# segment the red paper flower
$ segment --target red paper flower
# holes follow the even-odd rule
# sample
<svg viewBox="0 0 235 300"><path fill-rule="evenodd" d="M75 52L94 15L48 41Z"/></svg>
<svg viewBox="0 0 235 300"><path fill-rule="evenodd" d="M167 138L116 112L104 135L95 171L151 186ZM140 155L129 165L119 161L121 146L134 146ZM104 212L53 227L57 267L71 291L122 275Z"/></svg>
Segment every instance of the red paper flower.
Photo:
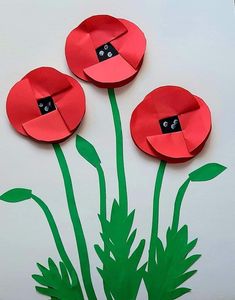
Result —
<svg viewBox="0 0 235 300"><path fill-rule="evenodd" d="M106 15L97 15L89 18L82 22L78 27L71 31L67 38L65 50L67 60L69 67L76 76L86 81L90 81L100 87L112 88L122 86L131 81L136 75L141 67L146 47L146 40L144 34L136 25L129 21L123 19L119 19Z"/></svg>
<svg viewBox="0 0 235 300"><path fill-rule="evenodd" d="M71 77L60 72L52 68L46 67L41 67L30 72L21 80L15 84L9 93L6 106L8 118L15 129L23 135L28 136L38 141L51 142L58 142L63 140L70 136L76 129L80 123L85 113L85 98L84 93L79 83Z"/></svg>
<svg viewBox="0 0 235 300"><path fill-rule="evenodd" d="M208 107L203 100L198 97L193 95L188 91L182 88L174 86L165 86L156 89L146 96L142 102L137 106L132 115L131 120L131 134L137 146L143 151L158 158L172 163L183 162L189 160L201 151L211 131L211 115Z"/></svg>

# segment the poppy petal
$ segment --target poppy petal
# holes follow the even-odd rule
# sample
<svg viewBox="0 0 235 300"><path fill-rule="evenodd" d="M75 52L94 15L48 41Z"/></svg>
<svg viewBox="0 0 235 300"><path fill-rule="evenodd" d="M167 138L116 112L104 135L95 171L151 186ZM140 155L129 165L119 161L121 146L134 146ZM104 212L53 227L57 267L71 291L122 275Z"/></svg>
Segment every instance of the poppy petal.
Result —
<svg viewBox="0 0 235 300"><path fill-rule="evenodd" d="M73 87L66 91L61 93L54 97L55 100L56 98L56 106L64 121L69 130L72 131L76 129L83 117L85 113L85 96L83 91L79 83L75 80L70 77L69 79L70 81L73 85Z"/></svg>
<svg viewBox="0 0 235 300"><path fill-rule="evenodd" d="M210 133L211 129L211 116L210 111L208 107L204 102L203 100L198 97L196 97L197 100L200 106L200 109L185 113L179 116L180 123L182 128L183 128L183 133L189 152L193 152L199 145L203 143Z"/></svg>
<svg viewBox="0 0 235 300"><path fill-rule="evenodd" d="M35 94L36 99L38 99L53 95L67 89L71 87L70 83L64 75L60 72L52 68L48 67L40 67L28 73L23 79L28 79L32 87Z"/></svg>
<svg viewBox="0 0 235 300"><path fill-rule="evenodd" d="M176 158L190 158L194 156L189 152L182 132L175 132L175 133L156 135L147 137L147 140L156 152L163 156L175 159Z"/></svg>
<svg viewBox="0 0 235 300"><path fill-rule="evenodd" d="M58 110L56 110L41 116L23 124L23 126L28 135L34 139L39 140L37 141L53 142L57 142L64 139L70 135L72 134L66 126Z"/></svg>
<svg viewBox="0 0 235 300"><path fill-rule="evenodd" d="M158 115L156 111L152 109L152 102L146 97L143 102L140 103L132 113L130 125L131 133L133 139L137 146L143 151L151 155L155 156L156 154L152 147L148 142L146 138L148 136L152 136L156 135L161 134L160 126L158 120Z"/></svg>
<svg viewBox="0 0 235 300"><path fill-rule="evenodd" d="M66 42L65 51L67 62L69 67L75 75L84 80L88 81L89 79L84 72L84 69L98 63L99 62L91 37L89 33L85 32L78 27L71 31L71 32L67 38Z"/></svg>
<svg viewBox="0 0 235 300"><path fill-rule="evenodd" d="M85 69L84 70L84 71L88 77L89 77L96 82L106 84L114 83L118 83L124 80L126 80L130 77L134 76L137 72L126 60L119 55L117 55L109 59L92 66Z"/></svg>
<svg viewBox="0 0 235 300"><path fill-rule="evenodd" d="M95 49L112 40L127 32L127 29L123 23L118 20L118 19L108 15L96 15L89 18L82 22L79 26L79 28L85 32L89 33L90 35Z"/></svg>
<svg viewBox="0 0 235 300"><path fill-rule="evenodd" d="M22 124L40 116L41 114L36 102L35 96L32 89L31 85L28 79L24 79L16 83L12 88L9 93L7 100L6 108L8 117L10 122L17 131L23 135L27 135L22 125Z"/></svg>
<svg viewBox="0 0 235 300"><path fill-rule="evenodd" d="M129 62L132 66L133 68L137 69L140 67L140 63L143 58L145 52L146 46L146 39L143 32L140 29L140 28L133 23L127 20L123 19L119 19L125 26L126 27L128 31L123 35L113 40L111 43L123 58Z"/></svg>

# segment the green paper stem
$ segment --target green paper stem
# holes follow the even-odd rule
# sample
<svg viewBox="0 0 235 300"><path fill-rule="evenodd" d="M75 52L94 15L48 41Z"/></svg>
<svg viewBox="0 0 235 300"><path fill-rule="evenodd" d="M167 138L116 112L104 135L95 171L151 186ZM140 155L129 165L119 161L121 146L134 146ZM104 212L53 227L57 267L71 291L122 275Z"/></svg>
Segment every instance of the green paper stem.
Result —
<svg viewBox="0 0 235 300"><path fill-rule="evenodd" d="M103 169L101 165L98 165L96 169L98 174L99 181L100 195L100 216L102 219L106 219L107 212L105 211L107 210L106 205L106 185L104 173Z"/></svg>
<svg viewBox="0 0 235 300"><path fill-rule="evenodd" d="M166 163L165 161L161 161L158 170L156 178L155 185L153 203L153 204L152 225L150 243L149 253L148 266L148 270L150 270L152 266L156 265L155 264L155 259L157 244L158 231L159 221L159 209L160 195L162 184Z"/></svg>
<svg viewBox="0 0 235 300"><path fill-rule="evenodd" d="M173 216L172 227L172 231L177 232L179 223L180 216L180 212L183 199L186 191L189 185L190 181L189 177L182 185L179 189L176 198L174 208Z"/></svg>
<svg viewBox="0 0 235 300"><path fill-rule="evenodd" d="M125 173L124 165L123 148L123 142L122 127L121 122L120 115L116 99L114 89L108 89L108 93L110 101L112 112L115 130L116 140L116 163L118 179L119 193L119 203L121 208L122 208L124 215L127 215L128 211L128 204L127 189Z"/></svg>
<svg viewBox="0 0 235 300"><path fill-rule="evenodd" d="M100 198L100 220L107 220L106 195L106 184L104 172L102 167L100 163L96 168L98 175L99 180ZM106 297L106 299L109 300L113 300L113 299L110 292L105 283L103 279L103 281L104 290ZM108 256L109 255L109 251L107 247L106 248L106 244L104 241L104 255ZM105 264L103 264L103 269L105 272Z"/></svg>
<svg viewBox="0 0 235 300"><path fill-rule="evenodd" d="M97 298L93 286L91 277L90 266L87 247L85 238L77 208L74 194L72 182L68 166L65 157L61 148L59 144L52 144L60 167L64 182L65 190L67 199L68 207L74 231L80 263L81 271L85 289L89 300L96 300Z"/></svg>
<svg viewBox="0 0 235 300"><path fill-rule="evenodd" d="M59 254L69 273L71 278L72 284L74 286L78 286L81 293L82 295L82 291L80 283L75 269L67 254L60 236L60 234L53 216L48 207L40 198L33 194L32 193L31 197L39 206L41 208L45 215L51 230L57 249Z"/></svg>

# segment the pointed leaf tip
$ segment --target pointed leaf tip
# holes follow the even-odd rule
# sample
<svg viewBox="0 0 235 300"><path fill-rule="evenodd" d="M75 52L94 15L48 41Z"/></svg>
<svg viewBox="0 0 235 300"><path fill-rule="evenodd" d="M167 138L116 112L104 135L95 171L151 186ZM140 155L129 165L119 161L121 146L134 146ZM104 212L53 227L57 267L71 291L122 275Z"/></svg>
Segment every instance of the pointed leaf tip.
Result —
<svg viewBox="0 0 235 300"><path fill-rule="evenodd" d="M97 168L101 163L100 159L96 151L96 150L92 144L82 137L78 135L76 137L76 146L77 150L82 157L86 160L92 165Z"/></svg>
<svg viewBox="0 0 235 300"><path fill-rule="evenodd" d="M5 202L14 203L19 202L30 199L32 196L32 191L28 189L20 188L16 188L8 191L1 195L0 196L0 200L4 201Z"/></svg>
<svg viewBox="0 0 235 300"><path fill-rule="evenodd" d="M213 179L222 173L226 168L226 167L217 163L209 163L197 169L189 174L189 177L190 181L195 182L204 181L208 181Z"/></svg>

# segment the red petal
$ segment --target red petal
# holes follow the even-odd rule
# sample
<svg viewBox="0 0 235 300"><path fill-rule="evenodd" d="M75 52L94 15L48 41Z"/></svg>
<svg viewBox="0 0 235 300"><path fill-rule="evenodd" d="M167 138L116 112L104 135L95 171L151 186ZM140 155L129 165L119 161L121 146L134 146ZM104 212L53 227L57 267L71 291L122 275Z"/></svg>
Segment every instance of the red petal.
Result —
<svg viewBox="0 0 235 300"><path fill-rule="evenodd" d="M68 90L64 92L59 94L58 96L54 97L56 100L56 106L64 121L66 125L69 129L71 131L75 130L77 128L83 117L85 112L85 96L83 90L78 82L72 78L68 76L68 78L73 86Z"/></svg>
<svg viewBox="0 0 235 300"><path fill-rule="evenodd" d="M150 98L145 97L144 101L141 102L132 113L130 125L131 133L133 139L137 146L143 151L151 155L156 156L156 153L148 142L146 138L147 136L151 136L161 134L161 131L157 111L153 110L153 106L152 99Z"/></svg>
<svg viewBox="0 0 235 300"><path fill-rule="evenodd" d="M130 64L129 65L125 59L124 59L119 55L118 55L92 66L85 69L84 71L90 78L98 83L105 84L119 83L135 75L137 72Z"/></svg>
<svg viewBox="0 0 235 300"><path fill-rule="evenodd" d="M181 159L194 157L189 152L182 132L176 132L174 133L164 134L146 137L148 141L155 151L161 155L165 156L166 158L173 159L179 158Z"/></svg>
<svg viewBox="0 0 235 300"><path fill-rule="evenodd" d="M34 139L39 140L37 141L52 142L57 142L64 139L72 134L68 129L65 124L58 110L56 110L41 116L37 118L23 124L23 126L28 135Z"/></svg>
<svg viewBox="0 0 235 300"><path fill-rule="evenodd" d="M165 118L185 113L199 108L198 103L193 95L188 91L180 87L174 86L165 86L158 88L153 91L145 97L151 101L152 101L152 110L157 111L159 120Z"/></svg>
<svg viewBox="0 0 235 300"><path fill-rule="evenodd" d="M133 68L138 69L140 63L143 58L145 52L146 46L146 40L144 34L140 29L140 28L133 23L129 21L123 19L119 19L125 26L126 27L128 31L123 35L113 40L111 43L116 49L122 57L126 59L132 66Z"/></svg>
<svg viewBox="0 0 235 300"><path fill-rule="evenodd" d="M211 130L211 116L210 111L208 107L203 100L198 97L195 97L196 101L197 100L200 107L199 109L183 114L179 116L180 123L182 128L183 128L183 132L186 142L189 151L192 152L204 142L204 141L208 136Z"/></svg>
<svg viewBox="0 0 235 300"><path fill-rule="evenodd" d="M53 94L56 94L71 87L71 85L67 79L65 75L58 71L53 68L47 67L40 67L28 73L23 79L27 79L29 80L36 98L38 99L49 96L53 96Z"/></svg>
<svg viewBox="0 0 235 300"><path fill-rule="evenodd" d="M65 52L68 65L71 70L75 75L84 80L88 81L89 79L84 72L84 69L95 64L99 62L92 40L90 35L82 30L77 26L69 35L66 41Z"/></svg>
<svg viewBox="0 0 235 300"><path fill-rule="evenodd" d="M24 79L16 83L10 91L7 100L6 108L8 117L10 122L17 131L24 135L27 135L22 125L22 124L40 116L41 115L35 97L28 79Z"/></svg>
<svg viewBox="0 0 235 300"><path fill-rule="evenodd" d="M89 33L90 35L95 49L104 44L113 40L114 39L127 32L127 28L118 19L108 15L96 15L89 18L82 22L79 26L79 28L85 32Z"/></svg>

